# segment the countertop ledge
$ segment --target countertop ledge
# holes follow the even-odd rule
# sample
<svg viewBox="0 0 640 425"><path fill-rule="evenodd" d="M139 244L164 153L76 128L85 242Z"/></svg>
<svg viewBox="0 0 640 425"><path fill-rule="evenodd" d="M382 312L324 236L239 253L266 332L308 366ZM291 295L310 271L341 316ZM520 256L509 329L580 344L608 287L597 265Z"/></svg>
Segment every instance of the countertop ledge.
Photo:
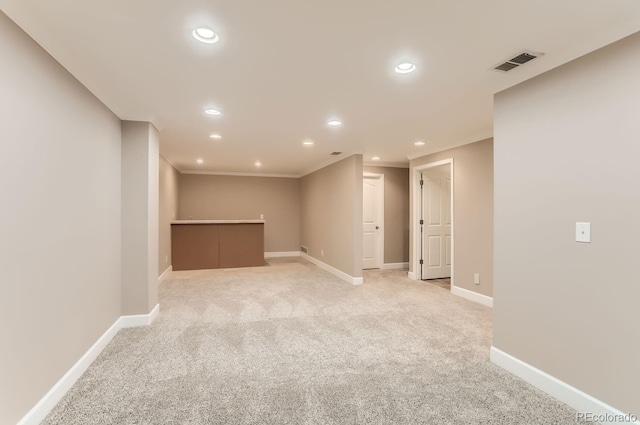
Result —
<svg viewBox="0 0 640 425"><path fill-rule="evenodd" d="M266 220L172 220L170 224L230 224L264 224Z"/></svg>

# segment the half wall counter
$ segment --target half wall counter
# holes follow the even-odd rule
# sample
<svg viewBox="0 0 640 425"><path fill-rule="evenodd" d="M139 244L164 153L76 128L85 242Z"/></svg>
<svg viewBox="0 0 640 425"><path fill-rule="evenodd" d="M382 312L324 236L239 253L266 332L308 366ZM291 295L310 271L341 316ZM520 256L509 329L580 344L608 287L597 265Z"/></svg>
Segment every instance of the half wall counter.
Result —
<svg viewBox="0 0 640 425"><path fill-rule="evenodd" d="M171 224L172 266L174 271L186 270L264 266L264 228L265 220L173 220Z"/></svg>

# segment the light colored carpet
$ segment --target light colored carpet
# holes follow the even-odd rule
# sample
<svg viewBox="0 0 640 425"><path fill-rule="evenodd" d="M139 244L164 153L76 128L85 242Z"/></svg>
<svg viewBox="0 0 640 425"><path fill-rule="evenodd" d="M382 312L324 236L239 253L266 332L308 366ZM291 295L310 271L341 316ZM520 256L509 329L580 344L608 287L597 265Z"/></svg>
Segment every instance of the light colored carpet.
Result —
<svg viewBox="0 0 640 425"><path fill-rule="evenodd" d="M363 286L350 286L300 258L269 260L271 267L208 271L174 272L160 286L160 315L151 327L122 330L43 423L47 425L62 424L384 424L576 424L574 411L488 362L491 339L491 309L455 296L429 283L407 280L404 270L367 271Z"/></svg>

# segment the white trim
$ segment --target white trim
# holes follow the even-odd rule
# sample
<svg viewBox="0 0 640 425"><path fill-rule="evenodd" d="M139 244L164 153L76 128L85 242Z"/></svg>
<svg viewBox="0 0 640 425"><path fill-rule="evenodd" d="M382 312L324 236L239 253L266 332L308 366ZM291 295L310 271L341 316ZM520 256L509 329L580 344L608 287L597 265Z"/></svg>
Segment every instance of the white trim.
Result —
<svg viewBox="0 0 640 425"><path fill-rule="evenodd" d="M408 270L409 266L409 262L402 262L400 263L384 263L382 269L401 269Z"/></svg>
<svg viewBox="0 0 640 425"><path fill-rule="evenodd" d="M121 316L119 320L120 324L120 328L125 328L147 326L151 325L159 313L159 304L156 305L149 314L133 315Z"/></svg>
<svg viewBox="0 0 640 425"><path fill-rule="evenodd" d="M407 162L393 162L367 161L363 161L363 166L368 167L379 167L396 168L409 169L409 163Z"/></svg>
<svg viewBox="0 0 640 425"><path fill-rule="evenodd" d="M158 283L159 283L168 277L169 274L172 270L172 265L170 265L158 278Z"/></svg>
<svg viewBox="0 0 640 425"><path fill-rule="evenodd" d="M180 174L181 172L172 162L161 154L158 155L162 158L169 164Z"/></svg>
<svg viewBox="0 0 640 425"><path fill-rule="evenodd" d="M354 152L355 151L347 152L343 151L341 155L336 155L335 157L321 163L306 170L301 173L298 177L303 177L307 175L327 167L344 159L346 159L358 153Z"/></svg>
<svg viewBox="0 0 640 425"><path fill-rule="evenodd" d="M595 415L627 415L615 408L539 369L492 346L490 350L490 361L560 401L568 405L576 410L580 413L592 413ZM636 420L635 422L624 422L631 423L640 424L640 421ZM614 423L605 421L600 423Z"/></svg>
<svg viewBox="0 0 640 425"><path fill-rule="evenodd" d="M407 273L407 277L412 280L417 280L417 279L414 272L410 271Z"/></svg>
<svg viewBox="0 0 640 425"><path fill-rule="evenodd" d="M301 252L299 251L290 251L288 252L266 252L264 253L264 257L265 259L270 258L291 257L296 257L300 256Z"/></svg>
<svg viewBox="0 0 640 425"><path fill-rule="evenodd" d="M214 175L227 176L250 177L261 177L284 178L300 178L300 175L290 174L279 174L257 173L229 172L213 171L189 170L181 171L182 174L199 175Z"/></svg>
<svg viewBox="0 0 640 425"><path fill-rule="evenodd" d="M379 181L377 186L378 196L378 202L376 206L377 212L379 216L378 219L381 224L382 231L378 233L377 249L376 258L377 259L376 268L382 269L384 265L384 250L385 228L386 230L384 213L385 191L385 175L380 173L363 172L363 179L378 179ZM362 236L362 229L361 231L361 238Z"/></svg>
<svg viewBox="0 0 640 425"><path fill-rule="evenodd" d="M18 425L37 425L44 419L88 368L114 337L120 329L119 318L87 351L41 399L18 423Z"/></svg>
<svg viewBox="0 0 640 425"><path fill-rule="evenodd" d="M447 152L459 147L471 144L493 138L493 132L489 131L482 131L475 135L464 139L460 141L453 144L449 144L445 147L439 146L430 147L422 152L418 152L407 155L406 157L411 161L438 153ZM427 142L429 147L430 143L431 142Z"/></svg>
<svg viewBox="0 0 640 425"><path fill-rule="evenodd" d="M455 195L454 162L454 157L442 160L413 167L412 166L410 173L413 184L413 220L410 224L410 236L413 240L413 275L417 280L420 276L419 263L419 254L420 246L419 229L417 225L419 219L421 206L419 203L420 194L419 192L420 188L417 172L431 168L450 164L451 192L451 278L451 291L455 286L454 272L455 252L454 246L455 242L455 205L454 201Z"/></svg>
<svg viewBox="0 0 640 425"><path fill-rule="evenodd" d="M345 281L354 285L359 285L363 284L363 277L354 277L331 266L305 253L300 252L300 256L308 261L325 270L337 277Z"/></svg>
<svg viewBox="0 0 640 425"><path fill-rule="evenodd" d="M23 418L19 421L17 425L39 425L44 419L66 394L117 334L120 329L128 327L143 326L150 325L158 314L160 306L156 305L152 311L146 315L130 316L120 316L111 326L53 386ZM144 317L146 320L140 320Z"/></svg>
<svg viewBox="0 0 640 425"><path fill-rule="evenodd" d="M459 287L451 285L451 293L454 295L476 302L484 305L489 307L493 307L493 298L488 296Z"/></svg>
<svg viewBox="0 0 640 425"><path fill-rule="evenodd" d="M228 220L192 219L186 220L171 220L170 224L206 224L266 224L266 220L262 219L254 219L232 220Z"/></svg>

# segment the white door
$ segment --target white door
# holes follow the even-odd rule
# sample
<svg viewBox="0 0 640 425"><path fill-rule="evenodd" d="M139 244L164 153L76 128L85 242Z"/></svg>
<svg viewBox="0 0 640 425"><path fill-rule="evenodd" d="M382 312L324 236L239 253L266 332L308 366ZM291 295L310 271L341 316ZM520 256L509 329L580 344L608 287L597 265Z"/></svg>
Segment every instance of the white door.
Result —
<svg viewBox="0 0 640 425"><path fill-rule="evenodd" d="M422 174L423 186L423 221L422 274L421 279L427 279L445 278L451 276L451 189L450 166L446 165L425 170Z"/></svg>
<svg viewBox="0 0 640 425"><path fill-rule="evenodd" d="M382 262L382 231L383 211L380 210L383 205L382 192L383 182L380 177L365 177L363 179L363 269L381 268Z"/></svg>

